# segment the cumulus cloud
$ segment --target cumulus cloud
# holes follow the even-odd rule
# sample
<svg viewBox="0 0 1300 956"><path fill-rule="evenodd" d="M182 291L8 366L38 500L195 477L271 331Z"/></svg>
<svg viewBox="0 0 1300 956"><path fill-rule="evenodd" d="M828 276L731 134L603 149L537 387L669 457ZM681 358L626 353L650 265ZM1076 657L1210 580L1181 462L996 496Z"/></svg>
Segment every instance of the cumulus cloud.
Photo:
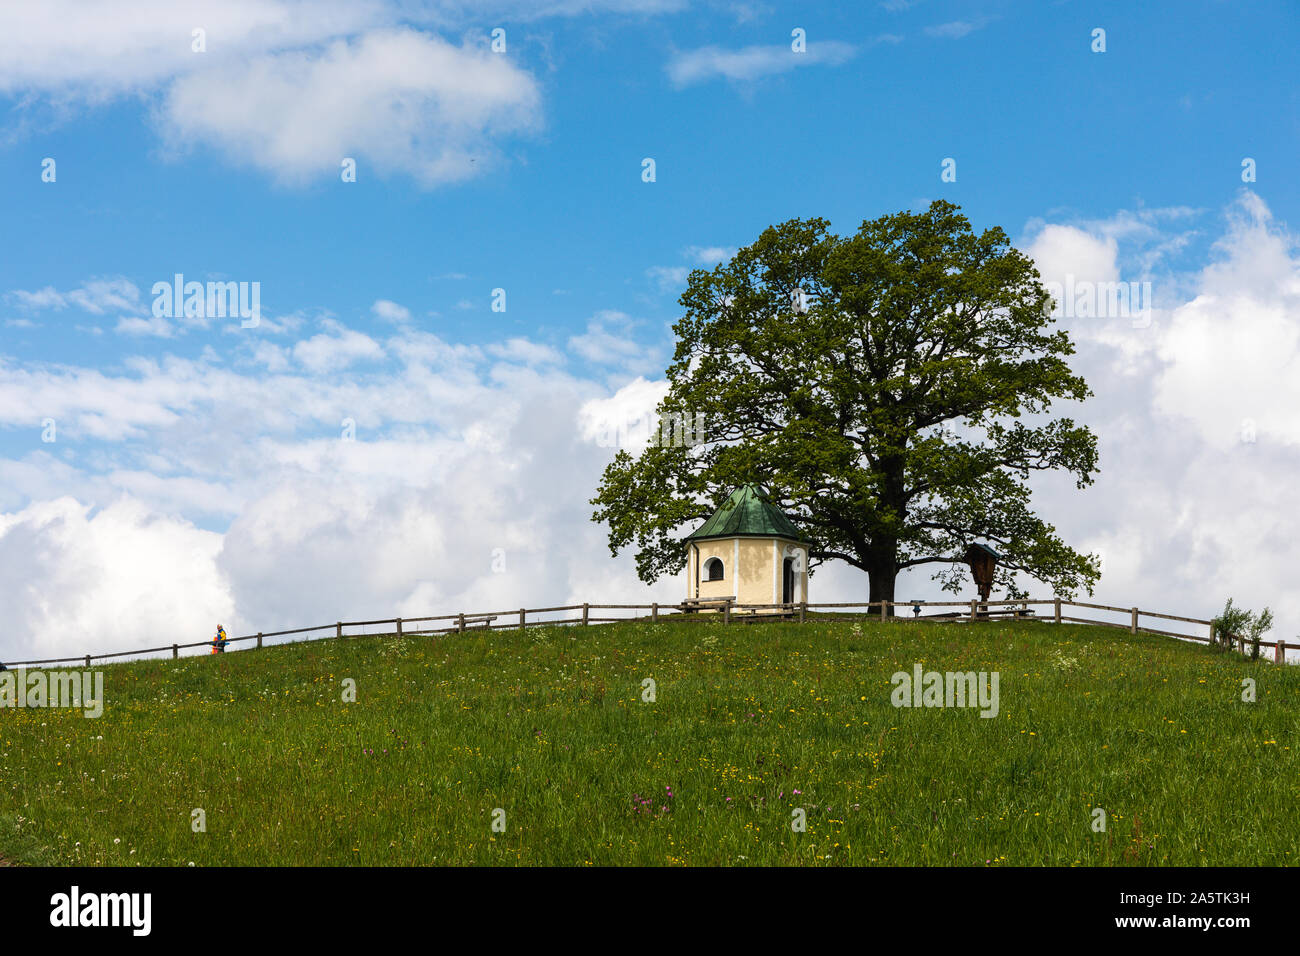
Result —
<svg viewBox="0 0 1300 956"><path fill-rule="evenodd" d="M582 439L600 446L621 449L635 455L646 448L660 427L653 412L668 393L667 380L648 380L639 376L608 397L592 399L581 406L578 415L579 426Z"/></svg>
<svg viewBox="0 0 1300 956"><path fill-rule="evenodd" d="M389 341L387 361L369 375L313 372L292 362L273 375L259 369L243 374L213 358L136 361L116 376L63 366L23 369L0 365L0 424L30 426L32 409L55 407L61 422L96 420L103 425L103 444L93 444L85 429L60 428L58 442L19 459L0 459L0 561L6 560L6 594L23 595L18 623L0 636L0 660L75 647L74 653L203 639L221 620L232 633L339 620L586 600L596 587L606 596L676 595L675 581L649 591L637 581L629 560L611 563L586 501L612 451L585 439L579 409L606 393L602 386L562 373L545 349L521 339L466 348L412 330ZM58 615L39 604L48 580L64 595ZM99 608L119 615L114 627L94 631ZM132 612L131 597L147 589L161 594ZM24 553L49 556L22 565ZM346 418L356 425L350 435L339 427ZM185 614L173 612L193 596Z"/></svg>
<svg viewBox="0 0 1300 956"><path fill-rule="evenodd" d="M1273 221L1268 209L1256 196L1246 195L1233 212L1226 235L1215 246L1221 258L1204 270L1195 297L1171 310L1154 348L1163 367L1155 383L1154 404L1166 415L1184 417L1195 424L1205 442L1220 450L1240 445L1246 433L1258 439L1300 445L1300 424L1294 412L1300 405L1300 269L1295 260L1296 240Z"/></svg>
<svg viewBox="0 0 1300 956"><path fill-rule="evenodd" d="M6 624L2 658L11 661L115 651L201 640L223 622L228 628L237 622L233 598L215 564L223 536L196 528L187 521L158 514L136 500L124 497L96 511L85 503L62 497L33 503L14 514L0 514L0 565L5 583Z"/></svg>
<svg viewBox="0 0 1300 956"><path fill-rule="evenodd" d="M74 654L205 638L219 620L233 633L345 620L544 605L594 599L670 600L681 594L678 580L647 588L637 580L630 554L612 561L587 503L617 446L601 440L612 432L628 447L668 386L655 372L628 372L613 386L578 375L523 338L468 346L402 326L338 375L328 354L350 338L344 326L323 328L319 371L299 360L298 347L258 343L259 364L242 365L212 351L197 358L135 359L114 370L0 363L0 426L19 439L0 460L0 565L13 611L0 641L0 659ZM1209 617L1229 594L1248 607L1274 606L1282 636L1300 632L1300 604L1288 577L1300 525L1287 498L1300 462L1300 435L1287 417L1297 402L1294 369L1300 359L1297 239L1248 193L1222 218L1166 217L1136 250L1105 224L1073 221L1036 225L1025 244L1048 279L1066 272L1120 281L1142 273L1142 250L1197 229L1219 236L1209 262L1167 283L1173 291L1143 329L1124 322L1077 321L1075 365L1097 395L1065 412L1093 427L1101 442L1101 475L1083 492L1056 475L1034 478L1038 507L1071 544L1104 557L1100 602ZM570 348L617 362L627 358L628 316L608 311ZM813 579L814 596L829 600L862 598L866 579L848 568L825 565ZM926 574L900 579L900 597L937 595ZM37 424L48 415L60 424L57 444L40 445Z"/></svg>
<svg viewBox="0 0 1300 956"><path fill-rule="evenodd" d="M67 101L101 102L126 93L149 90L173 77L247 54L316 43L389 19L384 4L370 0L229 0L219 4L199 0L48 0L39 4L0 4L0 93L39 93ZM205 53L194 52L193 30L204 29L211 40Z"/></svg>
<svg viewBox="0 0 1300 956"><path fill-rule="evenodd" d="M489 344L485 349L487 354L505 361L522 363L526 365L557 364L564 362L564 356L552 347L520 337L513 337L502 343Z"/></svg>
<svg viewBox="0 0 1300 956"><path fill-rule="evenodd" d="M307 2L303 0L234 0L228 3L149 0L128 5L110 0L52 0L48 3L0 5L0 95L17 96L20 116L45 103L62 115L129 95L148 95L158 104L154 112L162 155L178 156L196 148L215 152L235 164L264 171L281 184L301 184L323 176L338 176L345 157L357 160L359 176L404 174L426 187L468 179L501 160L500 141L534 132L541 127L541 95L534 77L512 59L492 54L479 34L458 44L406 23L452 26L468 14L447 3L413 11L379 0Z"/></svg>
<svg viewBox="0 0 1300 956"><path fill-rule="evenodd" d="M354 41L334 40L321 51L287 51L184 75L171 86L160 113L169 143L202 144L221 152L234 163L256 166L282 182L295 183L338 173L342 159L350 157L382 174L405 173L426 185L464 180L498 158L497 137L533 132L540 126L540 92L532 75L478 43L455 46L434 35L405 29L373 31Z"/></svg>
<svg viewBox="0 0 1300 956"><path fill-rule="evenodd" d="M1080 494L1067 482L1043 479L1039 498L1067 540L1103 556L1105 570L1098 595L1104 603L1133 604L1200 617L1212 616L1229 594L1248 606L1272 605L1284 636L1300 628L1300 607L1287 578L1292 546L1300 528L1282 499L1300 462L1300 432L1292 412L1300 402L1300 271L1296 237L1274 220L1261 198L1247 192L1211 227L1219 234L1210 260L1191 273L1148 272L1151 248L1182 248L1181 240L1206 228L1187 210L1123 212L1105 221L1036 225L1025 247L1047 280L1062 281L1068 274L1102 283L1150 277L1157 303L1146 323L1108 316L1063 320L1080 348L1073 362L1097 395L1071 415L1092 427L1100 438L1101 474L1095 485Z"/></svg>
<svg viewBox="0 0 1300 956"><path fill-rule="evenodd" d="M326 320L323 324L327 331L296 343L293 349L294 358L310 372L321 374L337 371L359 361L383 359L384 351L380 344L365 334L347 328L332 320Z"/></svg>

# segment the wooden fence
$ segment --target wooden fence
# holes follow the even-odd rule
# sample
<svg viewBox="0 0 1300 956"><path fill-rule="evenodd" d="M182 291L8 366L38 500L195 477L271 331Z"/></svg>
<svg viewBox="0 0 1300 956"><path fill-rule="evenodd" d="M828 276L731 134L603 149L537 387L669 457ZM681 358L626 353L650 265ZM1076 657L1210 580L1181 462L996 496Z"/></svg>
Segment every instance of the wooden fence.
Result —
<svg viewBox="0 0 1300 956"><path fill-rule="evenodd" d="M227 640L227 645L253 641L259 649L270 639L328 631L336 638L391 634L401 637L560 625L585 625L634 620L740 623L777 619L803 621L809 612L853 613L851 609L879 618L900 609L913 614L890 614L888 621L902 623L919 620L973 623L1003 617L1089 624L1206 643L1215 642L1214 624L1210 620L1056 598L1044 600L801 603L779 604L736 604L732 598L693 600L675 604L581 604L539 608L346 622L238 636ZM181 649L212 647L213 639L110 653L40 660L4 662L9 667L56 664L82 664L89 669L94 661L170 652L176 659ZM1207 629L1201 636L1142 625L1142 617L1194 625ZM1063 610L1077 608L1121 614L1126 620L1103 620L1063 614ZM1284 663L1286 649L1300 650L1300 643L1260 640L1260 648L1274 648L1274 660ZM392 625L391 631L344 634L346 629ZM959 610L921 615L923 608L954 608ZM616 610L649 614L626 613L615 617L591 613ZM1239 651L1245 653L1246 640L1233 636ZM1050 608L1050 614L1037 614L1033 608ZM569 617L539 617L581 612ZM428 626L445 621L445 626Z"/></svg>

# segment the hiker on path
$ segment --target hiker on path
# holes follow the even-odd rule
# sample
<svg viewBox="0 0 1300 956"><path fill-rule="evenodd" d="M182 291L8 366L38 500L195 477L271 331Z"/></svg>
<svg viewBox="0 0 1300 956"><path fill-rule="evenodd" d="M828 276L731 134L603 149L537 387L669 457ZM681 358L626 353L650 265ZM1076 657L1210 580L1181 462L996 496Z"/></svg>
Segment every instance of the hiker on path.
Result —
<svg viewBox="0 0 1300 956"><path fill-rule="evenodd" d="M212 653L224 653L227 640L227 636L223 626L219 624L217 630L217 634L213 644L213 648Z"/></svg>

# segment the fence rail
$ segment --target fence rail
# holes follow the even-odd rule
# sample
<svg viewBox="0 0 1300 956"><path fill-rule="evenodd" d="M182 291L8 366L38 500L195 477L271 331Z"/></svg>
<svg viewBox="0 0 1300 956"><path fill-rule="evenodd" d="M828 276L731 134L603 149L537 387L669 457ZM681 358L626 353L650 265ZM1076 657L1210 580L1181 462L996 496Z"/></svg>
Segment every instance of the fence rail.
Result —
<svg viewBox="0 0 1300 956"><path fill-rule="evenodd" d="M666 618L682 621L732 623L794 618L803 621L808 612L865 609L867 615L902 623L913 620L968 622L991 620L994 614L1047 621L1089 624L1212 644L1216 642L1215 626L1210 620L1054 597L1050 599L985 601L898 601L764 604L738 604L732 598L687 600L676 604L576 604L551 607L344 622L244 635L226 639L228 644L255 641L259 649L267 639L334 630L333 640L371 635L364 633L344 634L345 629L392 625L397 636L409 637L494 630L523 630L529 627L561 625L585 625L635 620L657 621ZM213 646L213 639L125 651L36 660L3 662L10 667L71 663L80 663L89 668L93 661L169 652L176 659L182 649ZM1139 620L1144 617L1209 627L1207 635L1190 634L1143 626ZM1122 614L1129 619L1123 623L1063 614L1064 608L1080 608ZM1287 649L1300 650L1300 643L1260 640L1260 648L1274 648L1276 662L1284 662ZM645 611L649 614L614 617L591 615L591 610ZM565 613L581 610L581 617L536 619L536 615ZM958 608L962 610L921 616L921 608ZM1244 653L1247 641L1233 634L1230 640ZM1034 614L1030 607L1052 607L1051 616ZM410 627L437 622L454 622L444 627ZM913 617L890 613L897 609L913 610Z"/></svg>

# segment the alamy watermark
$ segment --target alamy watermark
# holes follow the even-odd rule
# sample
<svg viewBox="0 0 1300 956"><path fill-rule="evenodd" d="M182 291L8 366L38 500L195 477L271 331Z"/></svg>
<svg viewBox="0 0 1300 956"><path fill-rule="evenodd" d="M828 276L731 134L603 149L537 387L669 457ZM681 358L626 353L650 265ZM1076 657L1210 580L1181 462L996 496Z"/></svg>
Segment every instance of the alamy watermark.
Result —
<svg viewBox="0 0 1300 956"><path fill-rule="evenodd" d="M0 672L0 708L82 708L86 718L97 718L103 715L104 697L104 676L102 671L52 671L19 669Z"/></svg>
<svg viewBox="0 0 1300 956"><path fill-rule="evenodd" d="M1052 281L1043 283L1054 303L1049 314L1054 318L1130 318L1134 328L1147 328L1151 322L1152 298L1152 283L1148 281L1098 281L1077 279L1073 274L1066 274L1064 283Z"/></svg>
<svg viewBox="0 0 1300 956"><path fill-rule="evenodd" d="M622 448L631 445L651 445L661 447L695 447L707 441L708 413L668 413L658 416L652 411L634 418L621 421L609 419L599 422L597 428L597 445L603 448Z"/></svg>
<svg viewBox="0 0 1300 956"><path fill-rule="evenodd" d="M177 272L171 282L161 281L152 284L151 293L155 296L152 306L152 315L157 318L215 318L240 317L242 328L256 328L260 323L260 281L210 281L205 284L197 281L185 282L183 274Z"/></svg>
<svg viewBox="0 0 1300 956"><path fill-rule="evenodd" d="M921 663L916 663L912 673L901 671L892 674L891 683L895 685L891 695L891 702L895 708L908 707L979 707L981 718L994 718L999 712L999 672L950 672L924 671Z"/></svg>
<svg viewBox="0 0 1300 956"><path fill-rule="evenodd" d="M151 924L152 894L148 892L98 893L80 891L80 886L72 885L68 893L55 893L51 898L50 926L57 928L91 927L96 928L130 928L134 937L150 936Z"/></svg>

